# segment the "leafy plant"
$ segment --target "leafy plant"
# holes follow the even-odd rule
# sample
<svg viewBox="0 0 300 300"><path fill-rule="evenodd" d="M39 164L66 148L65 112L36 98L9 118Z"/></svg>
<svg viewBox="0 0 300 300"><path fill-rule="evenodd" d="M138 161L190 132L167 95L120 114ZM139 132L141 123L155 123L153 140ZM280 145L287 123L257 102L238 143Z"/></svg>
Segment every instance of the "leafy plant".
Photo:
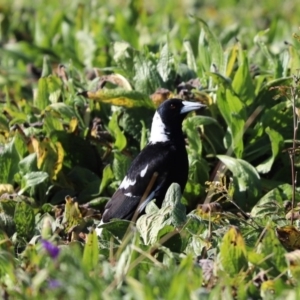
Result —
<svg viewBox="0 0 300 300"><path fill-rule="evenodd" d="M113 299L195 299L250 299L296 298L299 293L299 169L298 155L299 37L293 26L298 23L299 7L295 1L282 2L267 0L254 7L250 2L227 1L220 3L216 1L178 1L178 5L156 1L150 4L137 0L128 1L127 5L116 0L110 3L50 1L5 1L0 5L0 277L2 298L27 299ZM105 204L121 182L132 160L146 144L152 117L156 107L170 97L200 101L208 106L202 115L194 113L186 118L183 124L190 166L187 186L182 196L178 185L171 184L161 209L151 202L136 223L120 220L101 225L102 235L97 237L99 223Z"/></svg>

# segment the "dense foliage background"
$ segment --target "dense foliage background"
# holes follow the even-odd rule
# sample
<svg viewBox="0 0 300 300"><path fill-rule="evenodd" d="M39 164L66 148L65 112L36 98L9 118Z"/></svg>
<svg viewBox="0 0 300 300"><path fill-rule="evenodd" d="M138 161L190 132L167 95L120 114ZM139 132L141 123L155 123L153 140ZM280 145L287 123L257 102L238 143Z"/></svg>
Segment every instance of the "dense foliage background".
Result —
<svg viewBox="0 0 300 300"><path fill-rule="evenodd" d="M296 1L206 1L187 0L177 1L75 1L0 0L0 286L2 299L221 299L299 299L300 255L299 208L297 203L300 199L298 150L300 41L299 21L300 7ZM201 114L192 113L184 122L183 128L186 135L190 167L189 179L183 196L176 184L171 185L161 210L152 203L148 205L146 214L139 218L136 225L117 220L105 226L99 238L94 228L99 222L105 204L118 186L133 158L146 144L153 113L161 101L175 96L205 103L208 108Z"/></svg>

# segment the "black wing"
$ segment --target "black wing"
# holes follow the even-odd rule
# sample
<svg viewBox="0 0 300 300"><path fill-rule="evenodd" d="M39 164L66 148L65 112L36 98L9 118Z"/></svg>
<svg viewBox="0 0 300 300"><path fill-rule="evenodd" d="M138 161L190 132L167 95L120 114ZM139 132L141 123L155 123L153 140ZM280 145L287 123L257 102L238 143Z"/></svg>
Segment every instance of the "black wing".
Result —
<svg viewBox="0 0 300 300"><path fill-rule="evenodd" d="M108 222L113 218L125 219L130 220L139 204L142 197L154 173L157 172L158 176L149 194L150 197L147 198L147 202L162 195L163 197L170 183L174 171L170 166L175 163L176 165L176 151L175 146L168 142L163 143L148 144L133 161L127 173L120 186L106 205L104 214L102 218L103 222Z"/></svg>

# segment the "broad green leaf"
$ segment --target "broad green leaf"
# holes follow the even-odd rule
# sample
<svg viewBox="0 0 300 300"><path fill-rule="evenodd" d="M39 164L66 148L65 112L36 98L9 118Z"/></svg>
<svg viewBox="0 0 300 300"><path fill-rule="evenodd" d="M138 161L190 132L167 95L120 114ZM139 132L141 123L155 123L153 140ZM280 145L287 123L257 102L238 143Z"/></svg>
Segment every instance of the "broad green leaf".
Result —
<svg viewBox="0 0 300 300"><path fill-rule="evenodd" d="M157 69L157 58L151 53L148 54L144 53L137 52L134 57L134 63L135 75L133 79L136 90L140 92L144 93L148 95L151 94L161 87L164 87L164 83ZM151 108L151 105L146 106Z"/></svg>
<svg viewBox="0 0 300 300"><path fill-rule="evenodd" d="M108 223L105 223L100 226L99 227L99 228L103 228L103 232L101 235L101 236L104 240L108 240L111 238L111 234L112 235L120 240L122 240L127 232L128 228L129 225L130 227L131 222L124 220L118 220L114 219Z"/></svg>
<svg viewBox="0 0 300 300"><path fill-rule="evenodd" d="M192 255L188 255L181 260L180 264L176 270L174 270L175 274L172 277L170 286L167 290L167 297L164 299L172 299L177 300L186 299L190 299L191 291L195 291L198 288L199 284L202 280L202 273L198 267L198 269L194 268L194 263ZM189 278L188 283L185 279ZM181 283L186 282L186 285ZM193 274L193 276L190 275Z"/></svg>
<svg viewBox="0 0 300 300"><path fill-rule="evenodd" d="M188 136L189 144L189 148L193 153L195 155L198 157L199 156L202 154L202 142L200 138L199 137L198 132L199 120L192 118L187 118L183 123L183 130L186 134Z"/></svg>
<svg viewBox="0 0 300 300"><path fill-rule="evenodd" d="M221 44L215 35L210 29L206 22L202 19L198 18L195 18L200 24L202 28L206 35L207 41L210 49L211 55L211 63L216 65L217 69L220 74L225 75L226 73L226 66L224 62L223 50Z"/></svg>
<svg viewBox="0 0 300 300"><path fill-rule="evenodd" d="M197 67L193 51L191 45L189 41L184 41L183 45L185 49L187 56L187 63L188 67L196 73L197 73Z"/></svg>
<svg viewBox="0 0 300 300"><path fill-rule="evenodd" d="M219 155L217 156L233 174L234 193L233 197L235 202L243 209L250 209L257 201L261 191L261 184L259 175L256 170L252 165L245 161L240 159L236 159L225 155Z"/></svg>
<svg viewBox="0 0 300 300"><path fill-rule="evenodd" d="M289 184L282 184L268 192L268 193L264 195L252 209L251 212L251 216L256 217L263 217L266 215L274 216L278 216L278 205L282 206L283 202L287 200L291 200L292 198L292 186ZM296 193L296 202L300 202L300 192L297 188ZM272 203L273 203L274 201L277 205L268 205Z"/></svg>
<svg viewBox="0 0 300 300"><path fill-rule="evenodd" d="M182 226L186 221L186 208L181 202L181 189L178 183L172 183L170 187L169 187L165 196L165 198L162 205L162 208L170 206L172 207L171 216L171 224L175 226L176 227Z"/></svg>
<svg viewBox="0 0 300 300"><path fill-rule="evenodd" d="M133 58L136 51L132 48L128 42L122 41L118 41L113 44L113 56L114 60L118 66L122 67L125 72L126 72L129 77L133 76L134 64Z"/></svg>
<svg viewBox="0 0 300 300"><path fill-rule="evenodd" d="M114 174L111 169L110 165L108 165L103 169L103 173L101 183L99 190L99 194L102 194L104 190L114 178Z"/></svg>
<svg viewBox="0 0 300 300"><path fill-rule="evenodd" d="M45 112L53 111L59 114L59 116L65 120L66 122L72 120L72 118L76 115L74 109L70 106L64 103L60 102L59 103L55 103L51 104L45 108ZM55 119L55 114L53 116Z"/></svg>
<svg viewBox="0 0 300 300"><path fill-rule="evenodd" d="M231 227L224 236L220 248L220 258L222 266L225 271L230 277L234 277L243 271L247 271L248 267L247 254L245 243L243 238L239 230L235 227Z"/></svg>
<svg viewBox="0 0 300 300"><path fill-rule="evenodd" d="M255 97L254 90L255 92L255 87L252 80L250 73L248 60L247 53L241 49L241 46L239 50L240 52L240 64L238 69L235 74L232 84L232 86L234 90L237 94L243 103L247 105L248 106L253 103Z"/></svg>
<svg viewBox="0 0 300 300"><path fill-rule="evenodd" d="M0 210L0 228L9 236L13 236L16 231L15 221L14 220L13 216L10 215L4 212L1 212L1 208ZM1 232L0 235L0 249L3 248L1 249L5 248L11 244L11 241L6 241L4 247L1 244ZM2 207L2 200L0 203Z"/></svg>
<svg viewBox="0 0 300 300"><path fill-rule="evenodd" d="M36 153L32 153L22 159L19 163L19 171L22 175L26 175L28 173L38 171L37 164L37 155Z"/></svg>
<svg viewBox="0 0 300 300"><path fill-rule="evenodd" d="M18 236L19 239L26 239L26 240L32 237L33 232L35 228L35 216L33 208L28 204L24 201L19 201L21 202L18 202L15 209L14 218L16 229Z"/></svg>
<svg viewBox="0 0 300 300"><path fill-rule="evenodd" d="M112 116L108 125L108 127L112 133L115 139L114 147L121 151L126 147L127 142L126 138L124 134L121 130L118 123L118 112L114 112Z"/></svg>
<svg viewBox="0 0 300 300"><path fill-rule="evenodd" d="M181 192L180 187L177 183L173 183L169 188L163 201L162 208L156 211L155 209L153 210L146 209L147 214L141 216L137 221L137 227L146 245L147 244L153 244L160 239L160 232L162 233L163 228L167 226L171 226L173 228L178 226L182 226L186 221L185 206L181 202ZM170 227L167 229L167 233L171 231Z"/></svg>
<svg viewBox="0 0 300 300"><path fill-rule="evenodd" d="M98 240L97 235L94 229L92 229L89 233L86 238L86 243L84 247L82 262L84 267L89 271L95 268L98 262L99 258Z"/></svg>
<svg viewBox="0 0 300 300"><path fill-rule="evenodd" d="M62 90L61 92L62 83L60 78L50 75L52 76L40 78L38 84L38 91L36 96L34 100L34 105L38 108L42 110L46 108L49 104L53 103L57 103L61 95Z"/></svg>
<svg viewBox="0 0 300 300"><path fill-rule="evenodd" d="M14 256L10 253L4 250L0 250L0 278L2 279L6 276L8 275L11 280L11 282L14 282L16 279L15 274L14 276L15 270L15 260Z"/></svg>
<svg viewBox="0 0 300 300"><path fill-rule="evenodd" d="M64 129L64 125L60 118L57 116L56 112L49 110L45 112L44 122L43 126L46 132L50 135L55 131L63 131Z"/></svg>
<svg viewBox="0 0 300 300"><path fill-rule="evenodd" d="M26 113L20 111L10 107L5 107L3 110L3 112L7 115L8 115L11 120L9 123L10 127L11 126L15 124L21 124L27 121L27 117Z"/></svg>
<svg viewBox="0 0 300 300"><path fill-rule="evenodd" d="M203 116L197 115L198 116L193 116L188 118L184 120L183 125L183 130L185 130L185 124L187 121L193 124L194 127L198 126L214 124L220 127L221 128L220 124L217 121L217 120L211 117L207 116Z"/></svg>
<svg viewBox="0 0 300 300"><path fill-rule="evenodd" d="M275 62L273 57L265 42L264 36L269 32L269 27L268 29L260 31L257 34L254 38L254 42L258 45L263 54L266 58L270 66L274 71L275 69Z"/></svg>
<svg viewBox="0 0 300 300"><path fill-rule="evenodd" d="M244 147L243 142L244 128L246 117L245 107L239 98L232 89L232 88L229 82L225 81L225 79L217 74L215 74L222 86L218 89L217 94L217 104L221 114L225 120L228 127L227 129L227 133L225 137L225 147L231 147L238 158L241 158L243 153Z"/></svg>
<svg viewBox="0 0 300 300"><path fill-rule="evenodd" d="M48 173L44 172L32 172L25 174L22 178L21 188L18 194L21 195L27 190L32 187L34 187L44 182L49 179L49 177Z"/></svg>
<svg viewBox="0 0 300 300"><path fill-rule="evenodd" d="M289 60L290 74L298 74L300 66L300 58L298 49L293 45L290 45L289 48L290 59Z"/></svg>
<svg viewBox="0 0 300 300"><path fill-rule="evenodd" d="M3 183L13 183L13 180L14 176L18 171L19 156L16 149L13 138L9 143L4 145L1 149L0 160L0 182Z"/></svg>
<svg viewBox="0 0 300 300"><path fill-rule="evenodd" d="M13 217L14 215L16 205L19 201L23 201L17 198L19 197L17 195L16 199L10 199L10 197L5 198L4 196L0 201L0 212L4 212L5 214Z"/></svg>
<svg viewBox="0 0 300 300"><path fill-rule="evenodd" d="M95 92L84 92L83 95L90 99L117 106L122 106L127 108L138 107L154 108L154 105L150 98L143 93L136 91L130 91L119 88L114 89L102 89Z"/></svg>
<svg viewBox="0 0 300 300"><path fill-rule="evenodd" d="M281 152L284 145L284 140L281 134L278 132L268 127L265 130L268 135L270 139L272 152L272 156L262 163L256 167L256 168L258 172L263 174L268 173L271 169L274 162L276 158Z"/></svg>
<svg viewBox="0 0 300 300"><path fill-rule="evenodd" d="M170 80L170 76L172 71L173 63L174 62L172 54L170 50L169 45L167 42L162 48L160 51L159 55L159 59L157 63L157 69L163 81L166 82Z"/></svg>
<svg viewBox="0 0 300 300"><path fill-rule="evenodd" d="M41 77L43 78L51 75L52 70L51 65L49 59L49 57L48 56L44 56L43 59L43 65Z"/></svg>
<svg viewBox="0 0 300 300"><path fill-rule="evenodd" d="M132 160L127 156L122 154L122 153L115 151L114 154L113 167L112 165L113 172L113 176L114 176L116 180L123 180L130 166L130 164Z"/></svg>
<svg viewBox="0 0 300 300"><path fill-rule="evenodd" d="M285 257L285 250L279 241L275 234L275 230L269 226L267 226L262 240L259 244L257 248L257 252L263 255L265 259L265 263L270 275L277 276L283 272L287 270L287 263Z"/></svg>

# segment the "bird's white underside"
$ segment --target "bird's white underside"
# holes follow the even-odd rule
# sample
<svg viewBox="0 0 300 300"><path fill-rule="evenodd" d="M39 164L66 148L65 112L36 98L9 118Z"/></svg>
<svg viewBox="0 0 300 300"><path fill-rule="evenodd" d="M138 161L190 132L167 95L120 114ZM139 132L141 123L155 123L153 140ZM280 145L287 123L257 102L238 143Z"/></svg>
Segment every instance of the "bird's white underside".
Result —
<svg viewBox="0 0 300 300"><path fill-rule="evenodd" d="M154 144L154 143L170 141L167 133L166 128L158 112L157 111L154 115L152 123L151 132L149 142Z"/></svg>

